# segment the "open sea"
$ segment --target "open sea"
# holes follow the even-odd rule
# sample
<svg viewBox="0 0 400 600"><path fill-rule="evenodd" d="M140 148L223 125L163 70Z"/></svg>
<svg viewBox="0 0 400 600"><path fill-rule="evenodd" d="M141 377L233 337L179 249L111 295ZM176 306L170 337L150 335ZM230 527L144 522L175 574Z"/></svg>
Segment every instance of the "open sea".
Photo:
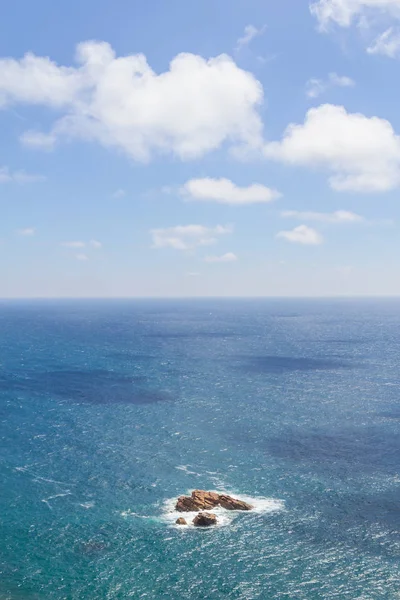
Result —
<svg viewBox="0 0 400 600"><path fill-rule="evenodd" d="M318 599L363 600L400 598L400 300L289 300L9 301L0 302L0 600L104 600L125 599L168 600L311 600ZM205 530L175 527L174 499L195 488L224 491L250 500L257 508L249 513L221 512L219 527Z"/></svg>

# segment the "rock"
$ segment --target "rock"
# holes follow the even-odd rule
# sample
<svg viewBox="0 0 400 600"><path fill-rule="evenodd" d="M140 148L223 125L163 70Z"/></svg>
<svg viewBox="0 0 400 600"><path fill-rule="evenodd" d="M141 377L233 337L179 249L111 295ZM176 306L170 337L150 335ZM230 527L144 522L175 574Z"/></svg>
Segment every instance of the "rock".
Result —
<svg viewBox="0 0 400 600"><path fill-rule="evenodd" d="M213 492L208 492L201 490L194 490L190 497L184 496L179 497L175 509L180 512L196 512L201 510L205 510L209 509L214 508L219 505L219 495Z"/></svg>
<svg viewBox="0 0 400 600"><path fill-rule="evenodd" d="M207 527L212 526L217 524L217 518L215 514L211 513L202 513L204 512L200 513L194 518L193 523L196 527Z"/></svg>
<svg viewBox="0 0 400 600"><path fill-rule="evenodd" d="M253 509L254 507L249 504L245 502L231 497L227 495L219 495L219 505L227 510L233 510L248 511Z"/></svg>
<svg viewBox="0 0 400 600"><path fill-rule="evenodd" d="M179 518L176 520L176 524L179 525L184 526L188 524L186 520L183 518Z"/></svg>
<svg viewBox="0 0 400 600"><path fill-rule="evenodd" d="M209 492L201 490L194 490L190 496L179 496L175 509L180 512L196 512L204 510L209 510L220 506L228 510L235 510L248 511L253 509L253 507L245 502L234 498L228 495L221 495L214 492Z"/></svg>

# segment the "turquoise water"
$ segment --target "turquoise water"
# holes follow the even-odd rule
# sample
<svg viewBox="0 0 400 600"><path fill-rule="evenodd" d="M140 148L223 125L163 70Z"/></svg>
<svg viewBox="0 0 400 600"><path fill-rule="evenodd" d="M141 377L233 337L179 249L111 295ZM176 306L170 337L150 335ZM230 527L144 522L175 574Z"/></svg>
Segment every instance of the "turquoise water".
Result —
<svg viewBox="0 0 400 600"><path fill-rule="evenodd" d="M330 301L326 300L170 301L3 302L0 306L0 599L193 599L400 599L400 300ZM257 507L252 514L221 514L220 527L205 531L174 528L173 498L194 488L213 489L250 497Z"/></svg>

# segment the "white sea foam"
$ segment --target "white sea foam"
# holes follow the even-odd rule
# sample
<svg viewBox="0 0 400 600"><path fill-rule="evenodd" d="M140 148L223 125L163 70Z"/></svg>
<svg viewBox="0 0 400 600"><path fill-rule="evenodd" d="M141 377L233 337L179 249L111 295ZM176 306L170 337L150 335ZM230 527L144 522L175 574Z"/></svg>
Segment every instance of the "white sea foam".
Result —
<svg viewBox="0 0 400 600"><path fill-rule="evenodd" d="M94 507L95 506L95 502L91 501L93 502L87 502L78 504L80 505L80 506L86 509L90 509Z"/></svg>
<svg viewBox="0 0 400 600"><path fill-rule="evenodd" d="M121 512L120 515L125 518L134 517L134 518L145 519L154 519L154 517L145 515L141 515L129 509Z"/></svg>
<svg viewBox="0 0 400 600"><path fill-rule="evenodd" d="M229 525L239 514L248 516L253 514L270 514L284 510L285 506L283 501L275 498L259 497L255 497L218 490L211 490L221 494L228 494L235 498L246 502L254 507L252 511L232 511L219 507L214 508L207 512L213 512L217 517L217 527L224 527ZM162 521L172 527L183 530L188 528L176 525L176 520L182 516L187 521L189 528L195 528L192 523L193 519L197 516L198 512L179 512L175 510L177 498L167 499L163 504L163 510Z"/></svg>
<svg viewBox="0 0 400 600"><path fill-rule="evenodd" d="M60 498L61 498L72 495L70 491L69 490L65 493L61 493L50 496L46 498L41 499L42 502L46 504L49 508L51 510L53 510L53 508L51 504L50 505L50 500L54 500Z"/></svg>
<svg viewBox="0 0 400 600"><path fill-rule="evenodd" d="M200 476L200 474L189 470L189 466L185 465L180 465L175 467L176 469L184 472L189 475L193 475Z"/></svg>

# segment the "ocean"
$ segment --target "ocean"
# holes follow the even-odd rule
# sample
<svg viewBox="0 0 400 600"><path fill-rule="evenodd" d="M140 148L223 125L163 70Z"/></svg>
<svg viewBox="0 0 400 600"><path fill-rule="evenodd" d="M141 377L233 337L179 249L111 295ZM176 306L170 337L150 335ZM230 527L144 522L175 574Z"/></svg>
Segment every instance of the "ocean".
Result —
<svg viewBox="0 0 400 600"><path fill-rule="evenodd" d="M0 600L94 600L133 599L159 600L280 599L307 600L322 599L359 600L400 598L400 299L329 300L286 299L208 300L4 301L0 302ZM175 526L174 502L178 496L196 488L223 491L248 499L256 508L248 513L221 512L218 527L205 530Z"/></svg>

